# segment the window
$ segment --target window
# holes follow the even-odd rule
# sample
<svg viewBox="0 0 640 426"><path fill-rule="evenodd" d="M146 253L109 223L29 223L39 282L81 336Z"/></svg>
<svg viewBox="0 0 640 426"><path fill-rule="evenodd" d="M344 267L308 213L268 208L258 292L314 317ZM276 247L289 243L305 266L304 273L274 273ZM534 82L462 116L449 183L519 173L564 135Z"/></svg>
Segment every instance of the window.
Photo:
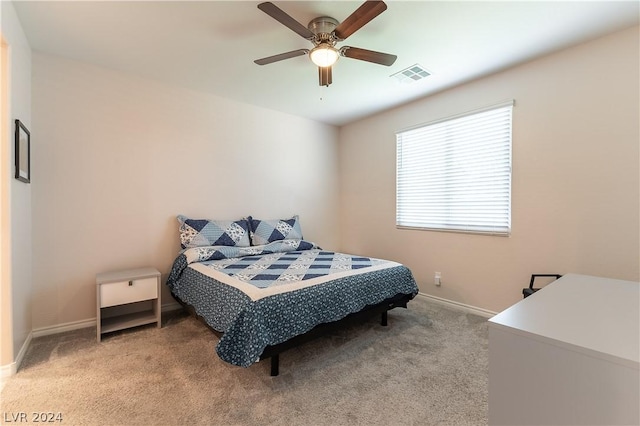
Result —
<svg viewBox="0 0 640 426"><path fill-rule="evenodd" d="M509 235L511 219L511 153L513 100L505 103L412 128L397 133L397 177L396 223L399 228L415 228Z"/></svg>

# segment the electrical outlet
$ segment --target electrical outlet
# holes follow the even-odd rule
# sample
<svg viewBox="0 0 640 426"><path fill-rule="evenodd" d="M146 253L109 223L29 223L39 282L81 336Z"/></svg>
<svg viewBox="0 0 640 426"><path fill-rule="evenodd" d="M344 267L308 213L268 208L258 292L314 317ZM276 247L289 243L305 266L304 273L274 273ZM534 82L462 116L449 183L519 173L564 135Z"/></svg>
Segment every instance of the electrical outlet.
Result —
<svg viewBox="0 0 640 426"><path fill-rule="evenodd" d="M441 286L441 273L439 272L435 272L434 279L434 284L437 286Z"/></svg>

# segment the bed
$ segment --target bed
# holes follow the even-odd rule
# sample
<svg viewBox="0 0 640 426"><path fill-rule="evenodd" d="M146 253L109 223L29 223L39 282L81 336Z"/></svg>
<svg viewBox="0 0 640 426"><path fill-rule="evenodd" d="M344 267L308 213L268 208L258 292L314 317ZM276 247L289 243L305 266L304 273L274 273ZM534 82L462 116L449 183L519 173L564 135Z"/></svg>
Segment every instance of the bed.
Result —
<svg viewBox="0 0 640 426"><path fill-rule="evenodd" d="M279 353L329 330L350 318L378 312L382 315L382 323L386 326L387 311L396 307L404 307L417 294L418 289L410 270L401 264L391 261L323 250L315 244L303 239L298 216L282 220L261 220L250 217L235 221L194 220L178 215L182 249L173 264L167 282L173 296L221 337L215 351L221 359L233 365L247 367L264 358L271 358L271 376L279 374Z"/></svg>

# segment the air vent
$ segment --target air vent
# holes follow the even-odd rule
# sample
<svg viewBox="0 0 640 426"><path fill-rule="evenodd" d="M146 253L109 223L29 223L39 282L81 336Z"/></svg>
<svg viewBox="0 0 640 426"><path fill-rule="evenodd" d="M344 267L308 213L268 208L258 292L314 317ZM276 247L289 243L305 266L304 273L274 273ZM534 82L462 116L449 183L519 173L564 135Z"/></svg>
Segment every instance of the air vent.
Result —
<svg viewBox="0 0 640 426"><path fill-rule="evenodd" d="M419 64L415 64L390 76L396 78L399 82L404 83L408 83L420 80L432 74Z"/></svg>

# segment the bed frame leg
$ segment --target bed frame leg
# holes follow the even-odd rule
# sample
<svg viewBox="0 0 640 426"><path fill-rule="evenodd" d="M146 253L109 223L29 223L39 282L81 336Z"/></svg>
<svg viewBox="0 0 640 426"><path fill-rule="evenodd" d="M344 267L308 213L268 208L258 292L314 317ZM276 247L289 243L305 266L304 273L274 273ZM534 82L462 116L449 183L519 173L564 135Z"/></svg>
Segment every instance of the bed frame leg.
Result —
<svg viewBox="0 0 640 426"><path fill-rule="evenodd" d="M387 326L388 322L388 315L387 317L388 311L383 311L381 315L381 325L383 326Z"/></svg>
<svg viewBox="0 0 640 426"><path fill-rule="evenodd" d="M271 371L270 376L274 377L279 375L279 354L274 354L276 355L271 356L270 361L271 359Z"/></svg>

